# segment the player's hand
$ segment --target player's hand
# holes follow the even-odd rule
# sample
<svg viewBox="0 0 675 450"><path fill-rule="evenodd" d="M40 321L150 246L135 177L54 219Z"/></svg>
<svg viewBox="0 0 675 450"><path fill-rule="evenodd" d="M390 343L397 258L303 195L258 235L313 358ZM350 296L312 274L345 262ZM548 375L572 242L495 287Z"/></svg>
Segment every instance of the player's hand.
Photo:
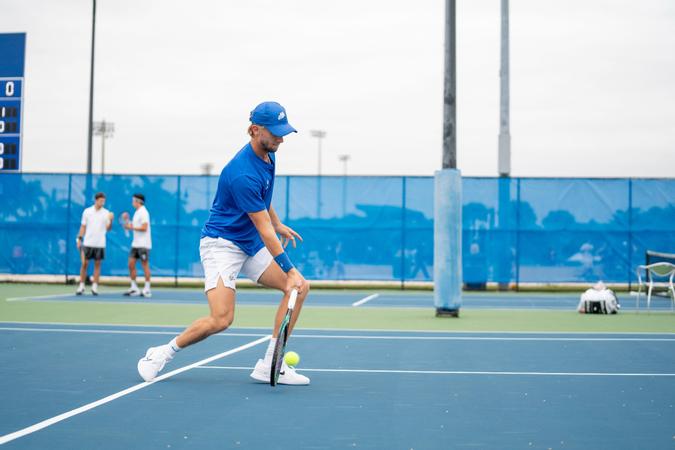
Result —
<svg viewBox="0 0 675 450"><path fill-rule="evenodd" d="M80 239L76 239L76 243L78 251L81 250L81 245L82 247L81 241Z"/></svg>
<svg viewBox="0 0 675 450"><path fill-rule="evenodd" d="M279 223L275 228L276 233L280 236L280 240L283 248L286 248L289 243L292 243L293 248L296 248L296 238L302 241L302 237L295 231L291 228L281 223Z"/></svg>
<svg viewBox="0 0 675 450"><path fill-rule="evenodd" d="M307 282L297 269L293 268L286 274L288 275L285 292L290 293L295 288L300 294L305 290L307 286Z"/></svg>
<svg viewBox="0 0 675 450"><path fill-rule="evenodd" d="M124 226L124 229L128 230L132 230L133 228L133 224L129 222L125 222L127 223L124 223L123 228Z"/></svg>

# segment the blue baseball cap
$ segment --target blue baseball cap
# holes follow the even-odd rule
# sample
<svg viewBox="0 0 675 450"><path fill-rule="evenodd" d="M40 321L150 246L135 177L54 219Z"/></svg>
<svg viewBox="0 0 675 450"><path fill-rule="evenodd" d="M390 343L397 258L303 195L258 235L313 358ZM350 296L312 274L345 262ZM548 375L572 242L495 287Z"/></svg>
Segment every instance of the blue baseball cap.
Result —
<svg viewBox="0 0 675 450"><path fill-rule="evenodd" d="M264 126L266 128L275 136L280 137L286 136L292 132L297 132L297 130L289 124L286 113L285 108L278 103L269 101L271 102L264 102L256 106L254 110L250 114L250 120L252 124Z"/></svg>

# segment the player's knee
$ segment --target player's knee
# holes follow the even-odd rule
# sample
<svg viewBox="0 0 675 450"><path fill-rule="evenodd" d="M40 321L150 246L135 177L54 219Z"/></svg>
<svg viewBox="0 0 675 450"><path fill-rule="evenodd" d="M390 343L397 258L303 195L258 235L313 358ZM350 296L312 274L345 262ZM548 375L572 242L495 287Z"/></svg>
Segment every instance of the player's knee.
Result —
<svg viewBox="0 0 675 450"><path fill-rule="evenodd" d="M227 313L213 318L213 332L216 333L221 332L230 327L233 321L234 317L234 313Z"/></svg>

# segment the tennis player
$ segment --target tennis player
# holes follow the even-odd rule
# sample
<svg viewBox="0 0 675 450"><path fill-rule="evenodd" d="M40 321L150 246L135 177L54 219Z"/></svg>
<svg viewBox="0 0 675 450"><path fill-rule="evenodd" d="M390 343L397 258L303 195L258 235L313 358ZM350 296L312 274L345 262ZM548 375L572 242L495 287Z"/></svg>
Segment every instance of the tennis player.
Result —
<svg viewBox="0 0 675 450"><path fill-rule="evenodd" d="M132 198L132 205L135 210L132 221L124 224L125 229L133 231L133 237L132 244L128 259L128 263L131 285L124 296L137 296L141 295L148 298L152 296L151 291L151 274L149 264L149 256L152 245L150 223L150 216L145 204L145 199L144 195L140 193L135 193ZM140 260L144 275L144 287L141 293L136 282L137 273L136 266L137 260Z"/></svg>
<svg viewBox="0 0 675 450"><path fill-rule="evenodd" d="M91 291L93 295L98 295L98 285L100 277L101 262L105 258L106 234L111 228L114 217L113 213L104 208L106 197L104 193L100 192L95 194L95 203L83 211L80 228L76 239L77 247L80 252L81 259L80 282L76 292L77 295L82 295L85 290L85 281L87 274L89 260L94 260L94 276Z"/></svg>
<svg viewBox="0 0 675 450"><path fill-rule="evenodd" d="M251 139L224 168L220 176L216 193L209 217L203 228L200 243L200 255L205 274L205 290L210 309L210 315L197 320L181 334L165 345L148 349L146 355L138 361L138 372L145 381L152 381L177 352L229 327L234 319L236 280L240 273L264 286L280 290L284 293L276 314L273 334L263 359L258 360L250 376L257 381L269 383L272 357L279 328L286 311L289 295L292 289L298 289L296 308L289 329L292 330L309 290L309 284L291 262L284 249L289 242L296 246L296 239L303 240L298 233L282 223L271 204L275 173L275 154L286 135L296 131L288 122L285 109L277 102L266 102L259 105L251 112L248 133ZM307 385L311 380L283 363L279 379L280 384Z"/></svg>

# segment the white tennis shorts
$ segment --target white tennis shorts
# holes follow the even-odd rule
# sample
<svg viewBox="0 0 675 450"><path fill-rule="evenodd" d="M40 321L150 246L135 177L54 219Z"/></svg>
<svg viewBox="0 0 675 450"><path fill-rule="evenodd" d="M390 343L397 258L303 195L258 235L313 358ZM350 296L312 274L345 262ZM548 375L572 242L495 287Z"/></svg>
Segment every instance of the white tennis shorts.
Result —
<svg viewBox="0 0 675 450"><path fill-rule="evenodd" d="M224 285L236 291L236 280L240 273L256 283L274 259L265 246L253 256L248 255L232 242L222 238L203 237L200 241L200 258L205 272L205 292L217 287L218 277L222 279Z"/></svg>

